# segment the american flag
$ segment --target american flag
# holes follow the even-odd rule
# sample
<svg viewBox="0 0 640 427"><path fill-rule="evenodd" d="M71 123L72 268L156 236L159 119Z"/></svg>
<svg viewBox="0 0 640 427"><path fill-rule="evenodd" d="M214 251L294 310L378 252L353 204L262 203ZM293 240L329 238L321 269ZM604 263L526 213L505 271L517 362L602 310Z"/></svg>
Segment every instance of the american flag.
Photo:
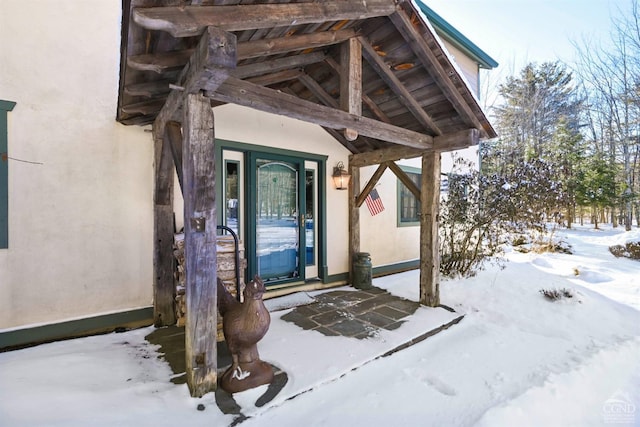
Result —
<svg viewBox="0 0 640 427"><path fill-rule="evenodd" d="M371 215L374 216L380 213L385 209L381 199L376 189L372 189L368 196L366 197L365 201L369 210Z"/></svg>

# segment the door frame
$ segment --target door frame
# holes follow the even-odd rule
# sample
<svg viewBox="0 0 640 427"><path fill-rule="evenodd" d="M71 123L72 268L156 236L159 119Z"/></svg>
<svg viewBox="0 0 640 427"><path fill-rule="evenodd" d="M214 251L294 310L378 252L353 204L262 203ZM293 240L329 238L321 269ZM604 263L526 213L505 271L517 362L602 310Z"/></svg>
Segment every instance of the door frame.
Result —
<svg viewBox="0 0 640 427"><path fill-rule="evenodd" d="M249 199L256 194L255 188L251 188L255 183L255 171L252 171L250 157L263 155L280 160L287 161L287 158L299 161L302 166L299 177L302 183L299 192L304 191L305 161L315 162L317 166L316 176L317 186L317 208L318 217L315 223L317 228L317 241L315 242L317 250L317 276L308 280L319 280L323 283L328 283L326 220L326 190L327 186L326 163L328 156L283 149L220 139L216 139L215 147L216 177L216 202L219 212L225 212L224 193L223 183L224 165L223 150L242 152L244 158L242 183L245 199ZM245 255L247 259L247 269L245 276L248 281L257 272L255 230L256 218L251 214L256 211L250 207L251 203L246 200L241 206L244 219L243 229L241 233L245 247ZM305 271L302 267L301 277L280 281L268 287L274 289L305 284ZM300 257L304 257L305 248L301 247ZM223 224L224 216L220 215L218 220Z"/></svg>

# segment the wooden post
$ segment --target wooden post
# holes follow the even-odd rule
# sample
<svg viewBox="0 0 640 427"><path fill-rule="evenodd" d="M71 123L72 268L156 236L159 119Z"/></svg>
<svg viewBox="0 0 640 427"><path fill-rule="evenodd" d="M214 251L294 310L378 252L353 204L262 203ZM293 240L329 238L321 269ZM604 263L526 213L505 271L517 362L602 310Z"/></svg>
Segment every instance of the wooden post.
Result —
<svg viewBox="0 0 640 427"><path fill-rule="evenodd" d="M185 331L186 373L188 386L193 397L200 397L207 393L216 389L217 377L217 354L216 339L217 317L217 277L216 230L217 224L215 192L214 119L209 99L199 94L187 94L184 106L183 135L183 182L185 238L186 288L186 322Z"/></svg>
<svg viewBox="0 0 640 427"><path fill-rule="evenodd" d="M342 43L341 48L341 61L340 65L341 69L340 88L340 105L342 110L358 116L362 116L362 55L360 42L354 37ZM349 141L354 141L358 136L358 131L347 127L344 131L345 138Z"/></svg>
<svg viewBox="0 0 640 427"><path fill-rule="evenodd" d="M354 254L360 251L360 225L359 208L356 204L356 198L360 190L360 168L349 165L349 172L351 176L348 193L349 201L349 252L348 257L349 267L349 280L352 281L353 275L353 258Z"/></svg>
<svg viewBox="0 0 640 427"><path fill-rule="evenodd" d="M153 260L154 276L153 280L154 298L154 326L159 327L176 324L175 302L174 265L173 245L174 235L173 200L173 160L169 146L169 142L160 137L154 131L155 165L154 210L154 256Z"/></svg>
<svg viewBox="0 0 640 427"><path fill-rule="evenodd" d="M432 307L438 306L440 302L439 293L439 275L440 261L438 227L438 223L440 188L440 177L441 165L439 152L427 152L422 157L421 192L420 239L420 303Z"/></svg>

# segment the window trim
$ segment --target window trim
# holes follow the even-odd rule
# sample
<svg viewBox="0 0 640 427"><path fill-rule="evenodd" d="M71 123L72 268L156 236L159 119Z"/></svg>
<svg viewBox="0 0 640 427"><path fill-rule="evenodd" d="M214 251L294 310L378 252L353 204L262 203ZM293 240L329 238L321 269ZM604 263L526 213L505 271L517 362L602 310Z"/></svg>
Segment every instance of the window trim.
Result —
<svg viewBox="0 0 640 427"><path fill-rule="evenodd" d="M396 176L397 186L396 184L397 192L396 197L397 219L397 227L411 227L420 226L420 221L402 221L402 188L404 185ZM407 173L421 175L421 168L403 165L399 165L400 169ZM419 204L420 202L419 200L415 201Z"/></svg>
<svg viewBox="0 0 640 427"><path fill-rule="evenodd" d="M0 100L0 249L8 249L8 159L8 112L12 111L16 104L16 102Z"/></svg>

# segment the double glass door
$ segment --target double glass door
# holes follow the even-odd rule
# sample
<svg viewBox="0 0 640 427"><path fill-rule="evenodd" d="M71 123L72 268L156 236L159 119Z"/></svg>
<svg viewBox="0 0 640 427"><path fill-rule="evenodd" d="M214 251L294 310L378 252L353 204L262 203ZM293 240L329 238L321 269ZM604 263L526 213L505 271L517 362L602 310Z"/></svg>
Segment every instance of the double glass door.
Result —
<svg viewBox="0 0 640 427"><path fill-rule="evenodd" d="M248 264L248 277L258 274L268 285L283 284L318 277L317 260L317 185L318 162L308 161L299 158L260 153L249 152L232 167L224 167L227 172L226 182L231 183L241 175L240 168L245 163L248 170L246 177L247 184L243 192L241 182L234 191L232 186L226 185L225 198L227 205L226 223L241 234L244 227L246 231L245 248ZM245 207L247 222L243 228L240 212Z"/></svg>

